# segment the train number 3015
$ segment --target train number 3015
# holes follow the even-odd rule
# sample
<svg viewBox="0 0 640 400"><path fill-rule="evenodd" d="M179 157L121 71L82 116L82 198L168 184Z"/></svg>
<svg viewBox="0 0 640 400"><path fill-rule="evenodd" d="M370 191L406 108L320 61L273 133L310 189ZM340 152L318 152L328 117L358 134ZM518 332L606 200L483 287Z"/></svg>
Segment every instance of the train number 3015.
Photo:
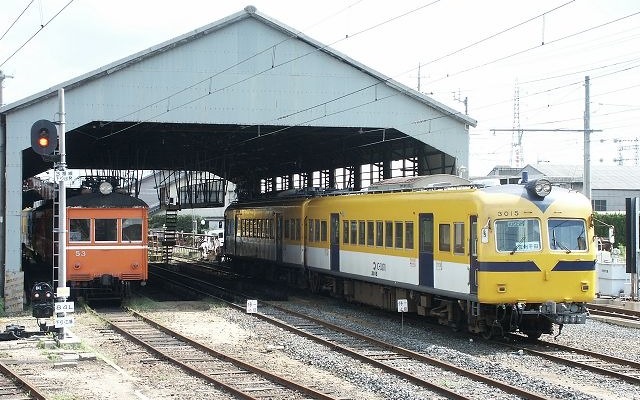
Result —
<svg viewBox="0 0 640 400"><path fill-rule="evenodd" d="M515 217L519 216L519 211L517 210L505 210L501 211L498 211L497 214L500 217Z"/></svg>

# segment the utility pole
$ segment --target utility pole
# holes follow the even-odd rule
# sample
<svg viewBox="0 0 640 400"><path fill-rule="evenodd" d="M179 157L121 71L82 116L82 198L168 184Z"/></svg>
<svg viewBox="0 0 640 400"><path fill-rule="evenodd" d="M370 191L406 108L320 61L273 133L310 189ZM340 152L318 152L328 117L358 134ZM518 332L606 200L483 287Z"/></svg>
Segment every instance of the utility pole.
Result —
<svg viewBox="0 0 640 400"><path fill-rule="evenodd" d="M3 101L3 82L5 78L13 78L13 76L7 75L5 75L0 69L0 107L4 104Z"/></svg>
<svg viewBox="0 0 640 400"><path fill-rule="evenodd" d="M589 76L585 76L585 101L584 124L584 164L583 168L584 172L583 177L583 194L591 201L591 182L590 159L590 136L591 132L590 127L590 106L589 83Z"/></svg>
<svg viewBox="0 0 640 400"><path fill-rule="evenodd" d="M519 87L517 81L516 82L514 97L514 106L513 127L514 131L512 133L512 148L511 152L512 156L510 166L520 168L522 167L523 161L524 159L522 143L523 132L520 125L520 109L519 102L520 104Z"/></svg>
<svg viewBox="0 0 640 400"><path fill-rule="evenodd" d="M458 101L464 104L465 108L465 115L468 115L468 97L465 97L464 100L462 100L460 91L459 89L456 95L456 92L453 92L454 100Z"/></svg>

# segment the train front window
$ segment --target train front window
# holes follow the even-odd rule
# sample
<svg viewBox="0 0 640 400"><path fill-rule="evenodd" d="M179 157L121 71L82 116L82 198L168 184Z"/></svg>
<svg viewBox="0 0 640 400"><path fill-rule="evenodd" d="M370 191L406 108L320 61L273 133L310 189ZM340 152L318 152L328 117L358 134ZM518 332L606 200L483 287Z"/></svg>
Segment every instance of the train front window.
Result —
<svg viewBox="0 0 640 400"><path fill-rule="evenodd" d="M69 224L69 242L90 242L90 219L70 219Z"/></svg>
<svg viewBox="0 0 640 400"><path fill-rule="evenodd" d="M550 249L553 250L564 251L568 253L572 251L583 251L587 250L586 231L585 220L569 219L549 219L548 223L549 241Z"/></svg>
<svg viewBox="0 0 640 400"><path fill-rule="evenodd" d="M117 242L117 219L95 219L95 242Z"/></svg>
<svg viewBox="0 0 640 400"><path fill-rule="evenodd" d="M127 218L129 219L122 218L122 238L123 242L142 241L142 219L138 218Z"/></svg>
<svg viewBox="0 0 640 400"><path fill-rule="evenodd" d="M496 236L497 250L501 252L508 252L512 254L518 252L528 252L539 251L541 248L540 223L538 219L512 219L508 220L495 220L495 232Z"/></svg>

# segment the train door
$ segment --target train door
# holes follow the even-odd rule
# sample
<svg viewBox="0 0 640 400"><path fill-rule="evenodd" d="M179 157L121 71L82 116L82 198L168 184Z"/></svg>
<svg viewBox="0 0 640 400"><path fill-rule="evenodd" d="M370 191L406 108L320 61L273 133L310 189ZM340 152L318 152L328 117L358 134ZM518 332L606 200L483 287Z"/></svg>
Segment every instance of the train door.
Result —
<svg viewBox="0 0 640 400"><path fill-rule="evenodd" d="M339 269L340 259L339 254L340 232L339 228L340 228L339 213L331 213L330 230L330 269L333 271L338 271Z"/></svg>
<svg viewBox="0 0 640 400"><path fill-rule="evenodd" d="M434 259L433 254L434 230L433 213L419 213L419 284L423 286L434 287Z"/></svg>
<svg viewBox="0 0 640 400"><path fill-rule="evenodd" d="M469 274L470 294L477 294L478 289L477 274L478 267L477 252L478 243L477 238L477 216L473 215L470 218L470 241L469 245L470 253L470 265Z"/></svg>
<svg viewBox="0 0 640 400"><path fill-rule="evenodd" d="M275 238L276 262L281 263L282 261L282 255L283 233L283 219L282 214L276 212L275 217L276 227Z"/></svg>

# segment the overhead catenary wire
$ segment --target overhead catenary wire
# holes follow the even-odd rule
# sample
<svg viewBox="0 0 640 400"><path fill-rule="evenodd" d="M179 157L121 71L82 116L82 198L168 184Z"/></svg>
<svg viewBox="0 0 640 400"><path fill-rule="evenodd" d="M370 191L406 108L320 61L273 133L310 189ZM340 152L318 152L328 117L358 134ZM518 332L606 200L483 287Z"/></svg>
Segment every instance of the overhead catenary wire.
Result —
<svg viewBox="0 0 640 400"><path fill-rule="evenodd" d="M587 29L564 36L539 45L533 46L487 62L455 72L447 74L446 76L430 82L428 83L434 83L461 74L480 68L488 66L498 62L503 61L536 49L547 46L550 44L555 43L559 41L568 39L606 26L640 14L640 11L634 13L591 27Z"/></svg>
<svg viewBox="0 0 640 400"><path fill-rule="evenodd" d="M29 3L23 10L10 25L4 33L0 37L0 42L7 34L19 20L28 9L35 0L31 0Z"/></svg>
<svg viewBox="0 0 640 400"><path fill-rule="evenodd" d="M23 48L50 23L66 9L74 0L70 0L67 4L62 7L56 14L45 23L41 25L39 29L21 45L8 57L0 64L0 68L7 62L11 59Z"/></svg>

